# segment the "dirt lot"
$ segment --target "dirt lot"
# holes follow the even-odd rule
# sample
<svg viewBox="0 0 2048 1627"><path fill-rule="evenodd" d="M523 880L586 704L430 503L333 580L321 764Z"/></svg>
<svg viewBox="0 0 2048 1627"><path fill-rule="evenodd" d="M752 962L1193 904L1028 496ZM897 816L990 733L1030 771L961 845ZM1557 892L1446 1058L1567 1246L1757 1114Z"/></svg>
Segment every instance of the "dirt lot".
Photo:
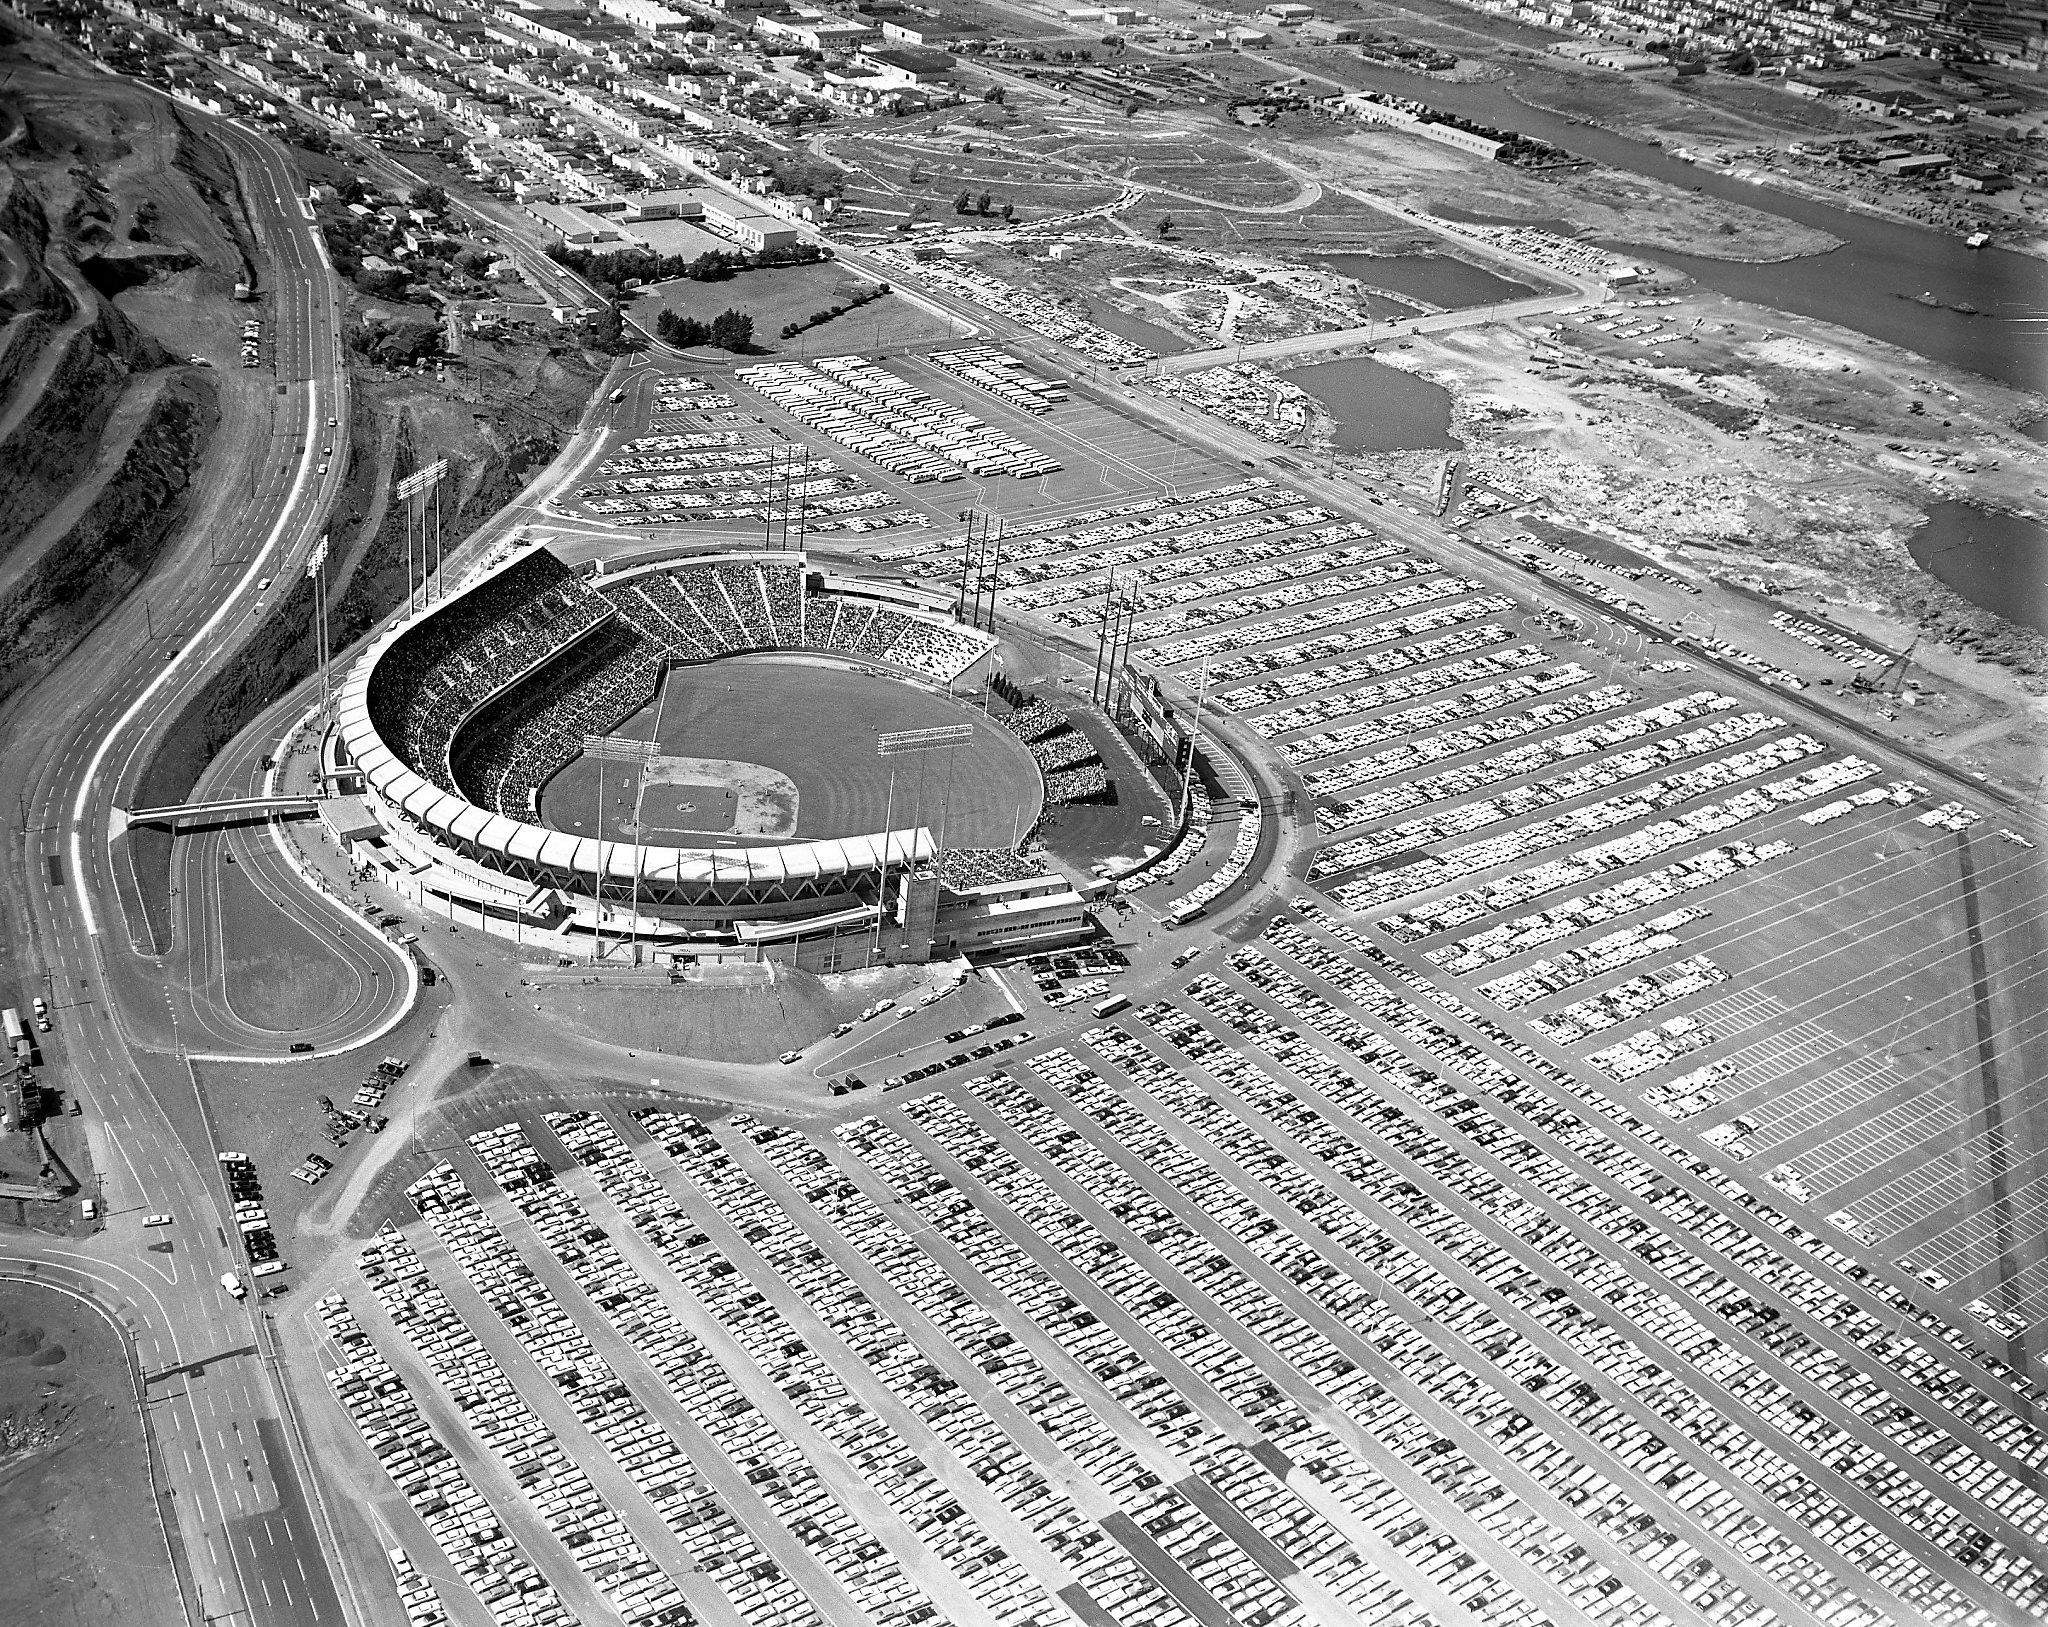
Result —
<svg viewBox="0 0 2048 1627"><path fill-rule="evenodd" d="M689 983L671 986L633 986L557 982L523 991L529 1011L537 1002L546 1020L577 1032L647 1051L736 1063L769 1063L784 1051L805 1046L883 996L899 996L922 985L918 969L887 969L825 978L778 968L774 983L729 988Z"/></svg>
<svg viewBox="0 0 2048 1627"><path fill-rule="evenodd" d="M1451 390L1468 479L1494 482L1529 499L1517 512L1547 513L1642 551L1694 578L1770 579L1787 608L1813 607L1897 651L1925 633L1913 660L1950 696L1885 724L1902 738L1946 751L1967 745L1972 765L2013 784L2033 784L2048 676L2048 640L1968 604L1913 564L1907 535L1962 474L1980 501L2029 508L2048 475L2048 454L2011 426L2033 410L2027 397L1884 347L1774 314L1767 328L1754 312L1713 295L1695 294L1670 307L1608 312L1601 321L1655 323L1658 332L1636 340L1585 321L1462 332L1382 348L1379 360L1422 374ZM1788 641L1772 657L1808 678L1847 682L1848 670ZM1678 605L1740 624L1768 619L1748 606ZM1366 474L1398 474L1406 454L1356 456ZM1516 516L1487 521L1484 535L1518 529ZM1615 584L1641 598L1640 584Z"/></svg>
<svg viewBox="0 0 2048 1627"><path fill-rule="evenodd" d="M152 1496L140 1416L135 1403L126 1352L108 1324L94 1310L53 1291L11 1282L0 1284L0 1524L8 1533L8 1563L0 1569L0 1619L15 1627L158 1627L177 1616L175 1581Z"/></svg>

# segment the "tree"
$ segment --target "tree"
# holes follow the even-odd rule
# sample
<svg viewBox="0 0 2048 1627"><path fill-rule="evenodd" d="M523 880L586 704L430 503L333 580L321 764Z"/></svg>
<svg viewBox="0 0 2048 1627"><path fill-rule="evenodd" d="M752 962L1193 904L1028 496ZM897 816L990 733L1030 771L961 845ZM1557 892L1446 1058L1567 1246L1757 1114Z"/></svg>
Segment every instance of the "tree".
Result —
<svg viewBox="0 0 2048 1627"><path fill-rule="evenodd" d="M679 348L688 348L710 343L711 331L708 325L697 319L683 316L673 311L663 310L656 319L656 335L666 342Z"/></svg>
<svg viewBox="0 0 2048 1627"><path fill-rule="evenodd" d="M449 201L445 189L435 184L427 183L412 190L409 201L412 207L429 211L438 214L446 210Z"/></svg>
<svg viewBox="0 0 2048 1627"><path fill-rule="evenodd" d="M1000 105L1005 103L1007 93L1005 87L997 84L992 84L985 89L982 99L986 102L993 103Z"/></svg>
<svg viewBox="0 0 2048 1627"><path fill-rule="evenodd" d="M593 348L609 353L616 353L626 348L623 319L618 304L608 299L588 321L588 341Z"/></svg>
<svg viewBox="0 0 2048 1627"><path fill-rule="evenodd" d="M1010 201L1005 201L1000 207L1000 216L1006 223L1014 217L1015 205Z"/></svg>
<svg viewBox="0 0 2048 1627"><path fill-rule="evenodd" d="M1156 228L1157 235L1163 239L1170 235L1174 228L1174 222L1170 216L1162 216L1158 222Z"/></svg>
<svg viewBox="0 0 2048 1627"><path fill-rule="evenodd" d="M976 207L976 212L982 216L986 216L991 212L992 198L991 193L985 190L980 193Z"/></svg>
<svg viewBox="0 0 2048 1627"><path fill-rule="evenodd" d="M728 309L714 319L710 329L711 343L729 351L738 352L752 349L753 321L750 316L735 309Z"/></svg>
<svg viewBox="0 0 2048 1627"><path fill-rule="evenodd" d="M965 215L969 212L972 202L969 190L963 189L956 197L954 201L954 209L957 214Z"/></svg>

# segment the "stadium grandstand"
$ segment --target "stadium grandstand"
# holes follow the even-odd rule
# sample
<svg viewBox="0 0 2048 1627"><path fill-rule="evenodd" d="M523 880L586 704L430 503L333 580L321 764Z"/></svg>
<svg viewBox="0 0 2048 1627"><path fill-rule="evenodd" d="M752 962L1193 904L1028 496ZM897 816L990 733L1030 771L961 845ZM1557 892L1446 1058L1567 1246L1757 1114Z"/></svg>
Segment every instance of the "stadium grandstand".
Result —
<svg viewBox="0 0 2048 1627"><path fill-rule="evenodd" d="M1073 939L1087 929L1080 898L1062 878L1031 873L1031 865L949 864L923 826L818 840L741 846L677 847L553 829L539 822L541 789L586 750L650 704L671 667L781 650L855 664L933 690L949 689L992 651L992 637L953 622L942 599L927 590L812 571L794 554L687 554L615 572L572 570L543 547L526 547L476 573L460 590L378 637L345 679L336 713L334 756L355 769L376 828L350 837L351 855L433 910L515 937L553 938L571 950L630 939L654 952L781 958L822 970L987 948L1032 948Z"/></svg>

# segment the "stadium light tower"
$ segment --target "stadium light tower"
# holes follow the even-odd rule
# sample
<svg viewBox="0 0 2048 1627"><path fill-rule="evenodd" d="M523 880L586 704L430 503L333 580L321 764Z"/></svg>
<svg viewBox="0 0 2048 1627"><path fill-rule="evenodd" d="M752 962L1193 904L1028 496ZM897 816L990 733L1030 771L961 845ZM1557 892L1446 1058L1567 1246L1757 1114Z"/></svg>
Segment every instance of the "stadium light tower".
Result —
<svg viewBox="0 0 2048 1627"><path fill-rule="evenodd" d="M314 616L321 687L321 704L323 712L329 707L329 635L324 577L324 563L329 551L329 537L324 533L307 560L306 574L314 586Z"/></svg>
<svg viewBox="0 0 2048 1627"><path fill-rule="evenodd" d="M943 749L948 752L948 792L950 788L951 748L972 739L975 731L971 722L918 729L877 733L877 754L882 757L917 754ZM887 899L888 863L893 841L893 798L895 774L892 766L883 840L883 858L880 895L877 906L874 943L879 948L882 921ZM919 811L921 819L922 780L920 775ZM913 839L910 859L915 860L915 843Z"/></svg>
<svg viewBox="0 0 2048 1627"><path fill-rule="evenodd" d="M448 460L444 457L421 468L397 483L393 494L405 505L407 560L407 615L415 609L413 560L414 532L419 531L419 577L423 587L428 583L428 544L424 502L414 503L431 490L434 494L434 514L433 537L435 569L438 569L440 546L439 504L438 487L448 468Z"/></svg>

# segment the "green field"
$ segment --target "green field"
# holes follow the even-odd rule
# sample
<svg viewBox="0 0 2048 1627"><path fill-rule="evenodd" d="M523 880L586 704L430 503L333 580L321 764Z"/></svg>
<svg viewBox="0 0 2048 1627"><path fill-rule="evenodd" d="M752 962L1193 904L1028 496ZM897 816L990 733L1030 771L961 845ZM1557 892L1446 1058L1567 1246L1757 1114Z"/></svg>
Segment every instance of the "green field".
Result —
<svg viewBox="0 0 2048 1627"><path fill-rule="evenodd" d="M819 841L924 823L954 846L1004 846L1032 824L1041 792L1036 769L1018 741L967 705L885 677L813 661L768 656L721 660L672 671L657 702L617 731L636 738L656 738L665 755L763 765L795 782L797 801L794 833L771 840ZM548 784L542 795L541 822L555 828L631 841L636 805L649 825L646 840L681 845L715 845L716 837L675 835L677 787L649 787L644 801L630 765L579 758ZM888 760L877 755L877 732L973 722L977 735L964 746ZM699 797L696 801L702 830L716 810ZM725 836L722 845L751 845L744 836Z"/></svg>
<svg viewBox="0 0 2048 1627"><path fill-rule="evenodd" d="M682 279L650 286L629 308L634 321L651 333L662 308L708 323L726 309L738 309L754 318L754 344L763 351L785 353L877 348L921 344L948 337L948 324L894 293L861 305L788 341L779 337L786 323L805 321L820 310L848 302L875 284L869 279L832 264L753 271L721 282L698 282Z"/></svg>

